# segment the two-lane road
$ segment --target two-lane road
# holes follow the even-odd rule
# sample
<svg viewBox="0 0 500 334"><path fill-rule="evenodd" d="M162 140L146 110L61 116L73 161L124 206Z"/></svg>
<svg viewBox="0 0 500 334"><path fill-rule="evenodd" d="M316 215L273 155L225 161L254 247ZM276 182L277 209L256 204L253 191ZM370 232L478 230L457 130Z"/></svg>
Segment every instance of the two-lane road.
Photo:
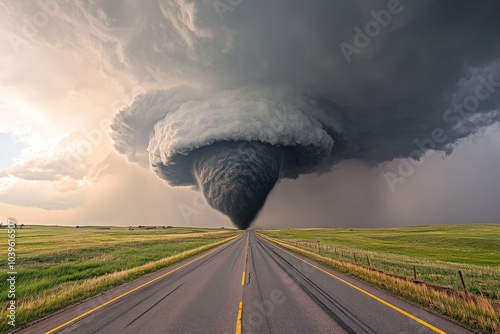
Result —
<svg viewBox="0 0 500 334"><path fill-rule="evenodd" d="M233 241L178 264L119 287L39 322L20 333L215 333L398 333L471 333L464 328L360 282L277 247L249 231Z"/></svg>

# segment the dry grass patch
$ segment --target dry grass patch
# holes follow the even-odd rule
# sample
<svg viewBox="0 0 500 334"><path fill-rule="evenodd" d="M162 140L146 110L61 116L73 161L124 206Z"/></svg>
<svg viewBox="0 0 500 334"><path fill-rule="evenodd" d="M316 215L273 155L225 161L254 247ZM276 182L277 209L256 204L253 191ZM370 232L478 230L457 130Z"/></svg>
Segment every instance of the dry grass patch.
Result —
<svg viewBox="0 0 500 334"><path fill-rule="evenodd" d="M390 293L404 298L429 310L438 312L455 320L472 329L486 333L500 333L500 307L499 303L486 297L469 294L454 290L452 293L443 291L426 284L416 284L409 280L404 278L398 278L388 274L358 265L326 257L310 251L300 248L265 235L259 234L260 236L282 247L312 259L322 264L371 284Z"/></svg>
<svg viewBox="0 0 500 334"><path fill-rule="evenodd" d="M110 230L97 231L89 228L34 227L31 229L17 230L16 246L17 250L16 319L16 328L23 328L30 322L50 314L56 311L129 281L173 264L204 251L236 238L241 232L234 230L212 230L204 231L197 229L195 233L186 233L187 229L178 229L184 233L176 233L176 229L145 231L129 231L125 228L114 228ZM0 317L5 320L8 300L6 295L0 295ZM6 332L12 329L6 322L0 322L0 333ZM6 281L0 281L0 291L7 291Z"/></svg>

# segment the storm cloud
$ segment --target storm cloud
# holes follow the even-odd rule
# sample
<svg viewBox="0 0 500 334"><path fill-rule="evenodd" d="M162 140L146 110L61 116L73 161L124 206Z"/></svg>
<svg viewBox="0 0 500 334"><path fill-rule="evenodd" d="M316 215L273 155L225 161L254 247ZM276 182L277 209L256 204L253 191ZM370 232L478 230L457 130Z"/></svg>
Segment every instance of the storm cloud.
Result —
<svg viewBox="0 0 500 334"><path fill-rule="evenodd" d="M313 1L244 1L218 6L221 1L179 1L154 2L135 8L137 29L128 30L128 43L120 53L123 62L139 73L144 70L144 62L158 75L159 89L149 90L136 97L133 103L118 112L112 125L115 148L130 160L152 168L158 176L173 186L194 186L203 192L209 204L229 216L238 227L247 228L264 203L269 192L280 178L296 178L303 174L329 172L336 164L348 160L357 160L371 166L398 158L420 159L429 149L451 153L459 141L500 120L500 66L499 3L492 1L473 3L469 1ZM106 24L121 27L116 8L107 11L104 5L95 27L111 38L121 30L106 29ZM136 5L128 1L119 6L126 12Z"/></svg>

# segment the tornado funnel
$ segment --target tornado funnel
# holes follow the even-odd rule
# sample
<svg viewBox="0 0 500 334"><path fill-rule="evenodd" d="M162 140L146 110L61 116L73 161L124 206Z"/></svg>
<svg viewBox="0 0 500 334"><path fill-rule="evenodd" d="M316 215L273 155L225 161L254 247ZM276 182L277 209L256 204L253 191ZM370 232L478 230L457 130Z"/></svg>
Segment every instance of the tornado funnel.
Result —
<svg viewBox="0 0 500 334"><path fill-rule="evenodd" d="M334 141L320 122L310 116L311 112L322 113L318 105L312 100L296 94L294 90L279 86L247 87L207 97L199 90L185 87L153 92L138 96L134 103L117 114L112 127L116 146L130 159L140 161L145 167L149 164L156 175L172 186L185 186L195 188L203 193L209 205L228 216L239 229L247 229L264 205L268 195L278 180L284 178L295 179L302 174L314 172L331 154ZM131 142L141 142L142 150L132 150ZM144 113L144 104L148 105L149 112ZM147 127L149 131L138 131Z"/></svg>
<svg viewBox="0 0 500 334"><path fill-rule="evenodd" d="M225 142L211 145L197 150L191 153L193 164L193 175L197 181L200 189L204 195L209 205L228 216L239 229L247 229L263 206L269 193L273 188L279 178L284 155L282 149L266 144L255 142Z"/></svg>

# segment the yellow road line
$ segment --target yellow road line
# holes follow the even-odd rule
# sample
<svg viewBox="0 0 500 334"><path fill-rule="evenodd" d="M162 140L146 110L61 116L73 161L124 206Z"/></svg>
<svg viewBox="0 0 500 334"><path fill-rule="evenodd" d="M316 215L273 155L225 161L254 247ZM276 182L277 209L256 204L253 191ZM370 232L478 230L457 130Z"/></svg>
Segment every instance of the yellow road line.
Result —
<svg viewBox="0 0 500 334"><path fill-rule="evenodd" d="M415 321L440 334L445 334L447 333L436 327L413 315L384 300L357 286L315 265L281 248L285 252L292 256L309 265L334 278L351 287L374 299L396 311L410 318Z"/></svg>
<svg viewBox="0 0 500 334"><path fill-rule="evenodd" d="M237 320L236 327L236 334L241 334L242 322L242 305L243 303L241 299L239 303L239 304Z"/></svg>
<svg viewBox="0 0 500 334"><path fill-rule="evenodd" d="M242 308L243 302L244 301L240 300L239 305L237 318L236 327L236 334L241 334L242 330ZM245 270L246 269L248 257L249 239L249 235L247 238L247 242L245 254ZM246 271L244 270L242 273L241 285L243 286L245 285Z"/></svg>
<svg viewBox="0 0 500 334"><path fill-rule="evenodd" d="M211 254L218 249L215 249L177 268L168 272L149 281L120 295L92 309L80 315L75 317L64 323L46 332L45 334L50 334L55 332L73 323L110 304L146 286L167 276L195 262Z"/></svg>
<svg viewBox="0 0 500 334"><path fill-rule="evenodd" d="M248 250L249 246L248 243L249 243L247 240L247 244L245 256L245 264L247 264L248 258Z"/></svg>

